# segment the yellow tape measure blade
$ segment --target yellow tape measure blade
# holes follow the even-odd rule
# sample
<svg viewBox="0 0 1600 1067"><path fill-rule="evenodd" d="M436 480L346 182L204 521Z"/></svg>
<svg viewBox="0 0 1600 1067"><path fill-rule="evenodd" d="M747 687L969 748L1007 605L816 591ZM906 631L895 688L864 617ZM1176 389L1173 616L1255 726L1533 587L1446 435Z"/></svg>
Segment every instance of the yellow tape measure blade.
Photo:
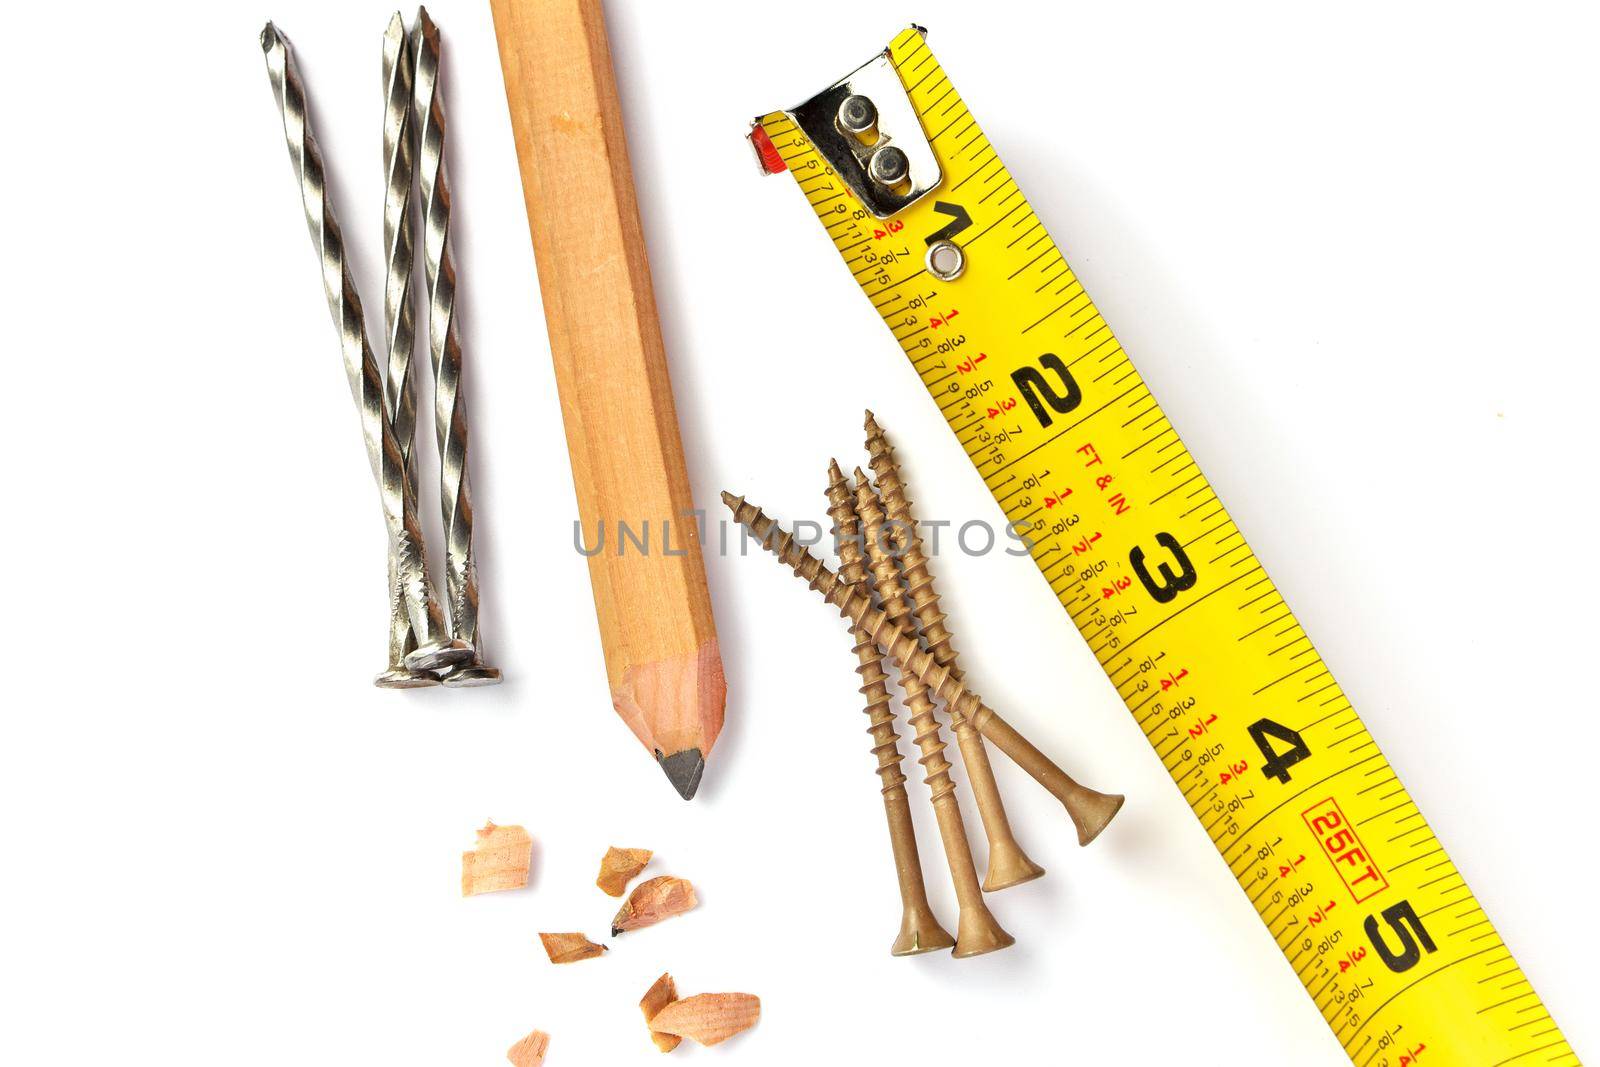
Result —
<svg viewBox="0 0 1600 1067"><path fill-rule="evenodd" d="M790 171L855 279L888 326L1008 519L1028 528L1034 559L1345 1050L1359 1067L1579 1061L1089 296L916 29L899 34L882 56L798 108L757 119L751 139L767 171ZM856 132L857 120L855 97L867 97L877 124Z"/></svg>

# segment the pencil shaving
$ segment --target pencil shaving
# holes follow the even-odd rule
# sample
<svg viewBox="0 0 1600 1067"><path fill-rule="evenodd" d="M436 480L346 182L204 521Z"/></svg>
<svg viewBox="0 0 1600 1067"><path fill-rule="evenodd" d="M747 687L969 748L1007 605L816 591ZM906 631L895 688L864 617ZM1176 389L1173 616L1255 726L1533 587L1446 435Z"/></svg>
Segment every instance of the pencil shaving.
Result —
<svg viewBox="0 0 1600 1067"><path fill-rule="evenodd" d="M507 1059L516 1067L539 1067L543 1063L550 1039L550 1035L540 1030L535 1030L511 1047L507 1054Z"/></svg>
<svg viewBox="0 0 1600 1067"><path fill-rule="evenodd" d="M528 884L532 846L531 837L520 825L498 826L490 821L477 832L478 842L475 850L462 853L462 893L464 897L491 892L522 888Z"/></svg>
<svg viewBox="0 0 1600 1067"><path fill-rule="evenodd" d="M554 964L564 964L593 958L601 955L607 951L606 946L594 943L581 933L546 933L542 932L538 935L550 961Z"/></svg>
<svg viewBox="0 0 1600 1067"><path fill-rule="evenodd" d="M674 1002L655 1015L649 1022L653 1030L688 1038L704 1046L715 1045L753 1026L759 1020L760 1002L757 996L740 993L711 993L696 995Z"/></svg>
<svg viewBox="0 0 1600 1067"><path fill-rule="evenodd" d="M596 885L609 896L622 897L627 886L645 867L653 854L650 849L622 849L613 846L609 848L602 860Z"/></svg>
<svg viewBox="0 0 1600 1067"><path fill-rule="evenodd" d="M636 887L613 920L611 931L613 937L625 931L643 928L692 909L697 903L694 888L687 880L668 876L661 876L647 881Z"/></svg>
<svg viewBox="0 0 1600 1067"><path fill-rule="evenodd" d="M663 973L650 988L640 1002L640 1007L648 1026L652 1018L678 999L675 983L669 973ZM659 1050L664 1053L673 1051L681 1042L681 1037L651 1029L651 1039Z"/></svg>

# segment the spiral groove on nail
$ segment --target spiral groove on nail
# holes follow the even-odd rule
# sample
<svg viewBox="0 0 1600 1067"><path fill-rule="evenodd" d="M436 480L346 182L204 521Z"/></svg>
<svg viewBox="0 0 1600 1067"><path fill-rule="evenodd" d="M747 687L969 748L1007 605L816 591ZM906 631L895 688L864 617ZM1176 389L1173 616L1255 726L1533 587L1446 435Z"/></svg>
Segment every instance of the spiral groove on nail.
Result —
<svg viewBox="0 0 1600 1067"><path fill-rule="evenodd" d="M400 14L395 12L385 32L382 59L385 106L383 137L385 180L383 234L386 259L384 308L388 348L385 398L408 481L414 490L418 483L414 447L417 414L414 383L415 307L412 282L414 259L413 189L415 165L414 132L411 103L414 63L410 42ZM396 578L397 560L391 550L389 563L391 578L390 671L402 670L404 657L418 646Z"/></svg>
<svg viewBox="0 0 1600 1067"><path fill-rule="evenodd" d="M457 276L450 231L452 201L445 158L447 124L440 86L441 41L438 28L424 8L419 8L413 46L415 61L414 104L419 153L425 279L429 297L429 343L434 380L435 424L440 461L441 503L446 550L446 591L453 634L473 649L473 665L482 666L479 632L479 591L473 542L474 515L468 470L469 421L461 389L462 353L456 319Z"/></svg>
<svg viewBox="0 0 1600 1067"><path fill-rule="evenodd" d="M949 773L951 765L944 753L946 748L927 684L908 672L899 657L892 656L901 674L901 682L914 742L920 753L918 761L924 769L924 779L935 802L953 793L955 787ZM885 528L885 516L878 497L860 469L856 471L857 487L857 512L860 518L875 588L883 611L900 628L910 613L899 583L899 567L881 539Z"/></svg>
<svg viewBox="0 0 1600 1067"><path fill-rule="evenodd" d="M426 665L458 659L448 644L448 632L428 578L421 532L417 521L414 487L407 478L404 460L385 400L385 380L367 337L361 303L348 269L342 235L326 186L323 159L309 121L306 92L293 52L286 38L269 22L260 37L274 96L278 104L290 156L299 184L308 228L320 260L326 299L339 336L348 383L359 411L369 462L377 483L397 570L394 583L402 592L413 631L425 644Z"/></svg>

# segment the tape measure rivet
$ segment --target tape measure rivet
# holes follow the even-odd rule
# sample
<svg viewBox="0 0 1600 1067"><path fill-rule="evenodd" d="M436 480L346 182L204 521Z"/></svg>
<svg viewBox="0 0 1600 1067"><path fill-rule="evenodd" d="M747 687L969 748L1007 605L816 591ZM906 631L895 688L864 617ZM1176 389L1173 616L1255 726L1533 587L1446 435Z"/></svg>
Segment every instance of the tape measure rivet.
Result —
<svg viewBox="0 0 1600 1067"><path fill-rule="evenodd" d="M906 180L909 175L909 160L904 151L896 147L886 145L873 152L868 164L868 174L873 181L885 187L892 187Z"/></svg>
<svg viewBox="0 0 1600 1067"><path fill-rule="evenodd" d="M927 250L925 260L928 271L936 277L944 281L953 281L963 273L965 265L965 256L961 248L949 240L938 240L930 244Z"/></svg>
<svg viewBox="0 0 1600 1067"><path fill-rule="evenodd" d="M838 113L838 122L846 132L858 135L869 132L877 123L877 108L869 98L863 95L855 94L845 98L840 105Z"/></svg>

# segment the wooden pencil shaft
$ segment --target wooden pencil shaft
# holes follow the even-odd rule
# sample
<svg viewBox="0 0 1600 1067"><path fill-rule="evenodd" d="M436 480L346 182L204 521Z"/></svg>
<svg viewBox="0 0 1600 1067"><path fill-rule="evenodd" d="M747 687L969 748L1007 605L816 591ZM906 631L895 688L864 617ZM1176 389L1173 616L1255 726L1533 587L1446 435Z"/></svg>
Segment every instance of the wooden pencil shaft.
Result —
<svg viewBox="0 0 1600 1067"><path fill-rule="evenodd" d="M872 607L870 596L844 582L818 558L796 543L792 534L743 498L724 492L721 497L739 522L757 536L764 547L784 563L856 627L865 630L882 649L900 659L908 673L919 678L939 697L960 710L976 729L1062 803L1077 829L1080 844L1087 844L1100 834L1125 800L1119 794L1103 794L1079 784L1030 743L919 646L915 633L896 628L885 613Z"/></svg>
<svg viewBox="0 0 1600 1067"><path fill-rule="evenodd" d="M657 316L600 0L491 0L584 536L601 540L602 549L587 556L614 707L683 795L691 796L722 724L725 684L662 339ZM650 541L645 551L624 550L619 523Z"/></svg>
<svg viewBox="0 0 1600 1067"><path fill-rule="evenodd" d="M891 658L900 673L909 719L919 749L959 907L956 956L965 957L1013 945L1014 939L1001 927L986 905L951 777L934 705L924 682L906 672L901 656L891 653ZM862 471L857 470L857 513L860 519L872 586L889 617L903 621L910 611L900 590L898 565L882 543L884 517L879 500Z"/></svg>
<svg viewBox="0 0 1600 1067"><path fill-rule="evenodd" d="M958 680L962 679L952 635L945 625L929 562L923 550L915 513L891 444L870 410L865 414L866 445L887 519L898 536L898 561L927 652ZM1012 830L982 736L952 707L951 723L988 844L988 868L984 883L985 891L997 891L1038 878L1046 872L1026 855Z"/></svg>

